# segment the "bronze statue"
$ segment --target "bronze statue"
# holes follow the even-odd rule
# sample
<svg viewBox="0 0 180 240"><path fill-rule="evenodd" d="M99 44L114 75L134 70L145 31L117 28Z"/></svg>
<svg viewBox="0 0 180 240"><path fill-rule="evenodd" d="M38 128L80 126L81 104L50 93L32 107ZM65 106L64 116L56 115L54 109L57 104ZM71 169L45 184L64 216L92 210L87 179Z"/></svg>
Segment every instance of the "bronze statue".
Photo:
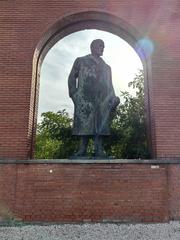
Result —
<svg viewBox="0 0 180 240"><path fill-rule="evenodd" d="M104 47L104 43L101 39L97 39L92 42L90 47L92 53L86 56L77 58L75 61L68 79L69 95L71 97L74 104L74 114L73 131L73 135L77 135L81 138L79 149L75 156L78 157L82 157L86 156L87 147L89 139L92 137L94 141L94 147L95 157L106 157L106 155L102 145L102 137L110 135L110 126L112 113L116 108L120 101L118 97L116 97L112 83L111 74L111 69L100 56L104 55L103 54Z"/></svg>

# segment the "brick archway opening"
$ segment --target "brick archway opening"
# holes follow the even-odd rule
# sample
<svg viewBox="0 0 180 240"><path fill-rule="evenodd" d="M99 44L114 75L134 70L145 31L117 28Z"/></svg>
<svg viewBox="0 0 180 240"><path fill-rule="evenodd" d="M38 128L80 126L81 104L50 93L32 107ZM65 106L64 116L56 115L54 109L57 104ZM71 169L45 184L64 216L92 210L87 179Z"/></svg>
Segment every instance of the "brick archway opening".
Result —
<svg viewBox="0 0 180 240"><path fill-rule="evenodd" d="M142 48L143 47L137 43L146 36L141 35L136 29L125 22L119 18L106 12L88 11L72 14L60 19L53 25L49 29L42 37L37 46L35 50L33 61L32 81L31 98L31 110L32 114L29 123L30 127L32 130L31 148L30 153L30 158L33 158L34 154L37 118L38 102L39 91L40 75L41 66L44 58L49 50L57 42L61 39L68 35L77 31L88 29L94 29L106 31L118 36L123 39L127 42L132 46L139 56L141 60L143 65L145 90L145 116L146 120L148 141L151 157L155 157L155 149L152 143L153 137L151 117L151 109L150 104L149 93L150 89L151 77L151 60L146 53L146 50Z"/></svg>

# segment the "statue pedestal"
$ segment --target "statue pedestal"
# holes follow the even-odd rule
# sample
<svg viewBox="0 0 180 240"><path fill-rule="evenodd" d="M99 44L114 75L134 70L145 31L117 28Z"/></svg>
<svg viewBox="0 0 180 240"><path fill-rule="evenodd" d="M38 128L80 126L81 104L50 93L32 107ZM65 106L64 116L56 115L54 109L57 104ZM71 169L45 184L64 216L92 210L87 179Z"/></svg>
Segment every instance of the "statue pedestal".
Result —
<svg viewBox="0 0 180 240"><path fill-rule="evenodd" d="M0 171L4 174L1 174L0 179L1 185L0 198L2 203L4 202L13 215L13 216L26 221L42 221L47 222L51 221L58 222L166 222L169 218L167 186L167 164L163 164L157 165L158 162L153 160L133 160L103 159L99 160L91 159L77 159L75 160L63 159L61 160L40 160L8 161L0 162Z"/></svg>

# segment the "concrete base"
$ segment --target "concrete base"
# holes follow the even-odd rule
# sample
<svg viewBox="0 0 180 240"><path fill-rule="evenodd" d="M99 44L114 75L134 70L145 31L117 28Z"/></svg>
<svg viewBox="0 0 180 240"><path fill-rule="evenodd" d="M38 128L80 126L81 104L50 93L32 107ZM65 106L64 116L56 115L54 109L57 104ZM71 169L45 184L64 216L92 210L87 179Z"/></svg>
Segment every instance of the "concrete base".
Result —
<svg viewBox="0 0 180 240"><path fill-rule="evenodd" d="M74 159L34 159L20 160L2 159L0 160L0 164L77 164L96 164L94 163L103 164L180 164L180 159L104 159L82 158L76 159L78 158Z"/></svg>

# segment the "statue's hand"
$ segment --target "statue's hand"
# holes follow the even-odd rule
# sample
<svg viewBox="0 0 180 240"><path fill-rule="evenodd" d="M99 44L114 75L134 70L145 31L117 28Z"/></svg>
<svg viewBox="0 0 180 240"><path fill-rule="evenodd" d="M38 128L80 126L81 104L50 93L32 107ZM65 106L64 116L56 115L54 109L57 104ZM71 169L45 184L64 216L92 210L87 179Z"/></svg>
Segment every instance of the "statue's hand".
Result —
<svg viewBox="0 0 180 240"><path fill-rule="evenodd" d="M115 97L112 98L109 103L110 107L112 110L116 108L119 104L120 102L120 98L115 96Z"/></svg>
<svg viewBox="0 0 180 240"><path fill-rule="evenodd" d="M116 101L117 105L116 105L117 107L120 103L120 98L116 96Z"/></svg>

